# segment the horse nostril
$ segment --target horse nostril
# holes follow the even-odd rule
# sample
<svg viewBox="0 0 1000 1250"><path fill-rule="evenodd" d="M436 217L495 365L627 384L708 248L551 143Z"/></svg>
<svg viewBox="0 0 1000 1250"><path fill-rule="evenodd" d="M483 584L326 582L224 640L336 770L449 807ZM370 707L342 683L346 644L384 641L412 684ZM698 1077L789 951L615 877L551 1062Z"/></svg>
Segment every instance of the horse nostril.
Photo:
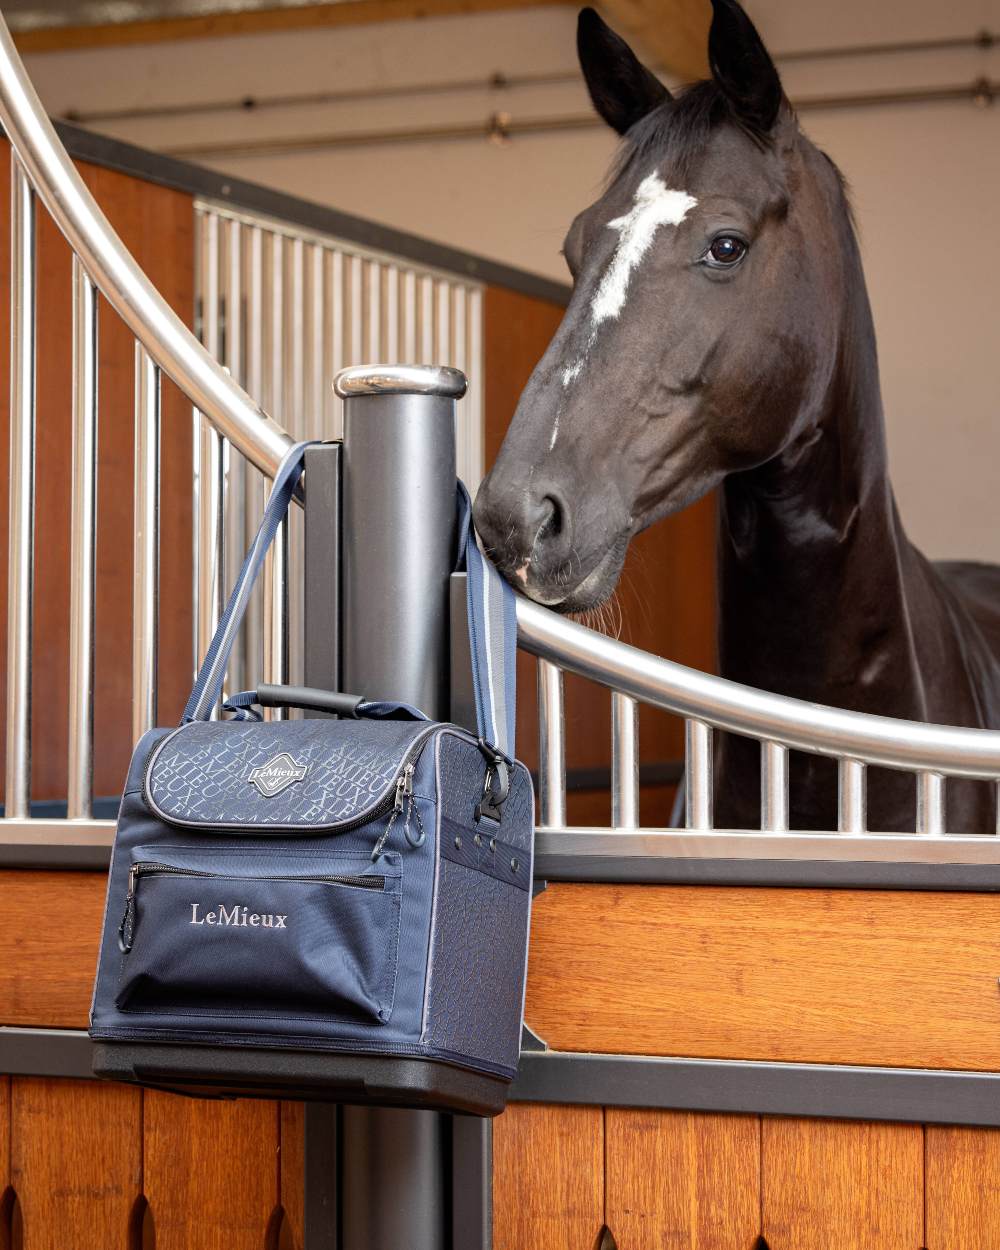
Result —
<svg viewBox="0 0 1000 1250"><path fill-rule="evenodd" d="M551 540L559 537L565 528L566 518L565 509L561 501L555 496L550 494L542 498L540 510L540 522L536 531L535 546L544 540Z"/></svg>

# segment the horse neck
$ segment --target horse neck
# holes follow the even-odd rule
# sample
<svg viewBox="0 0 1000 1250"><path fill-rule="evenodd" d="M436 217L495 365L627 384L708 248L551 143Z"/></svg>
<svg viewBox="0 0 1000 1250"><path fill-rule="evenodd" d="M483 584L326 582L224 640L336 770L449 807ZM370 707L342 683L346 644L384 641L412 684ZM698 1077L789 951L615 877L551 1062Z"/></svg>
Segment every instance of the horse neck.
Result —
<svg viewBox="0 0 1000 1250"><path fill-rule="evenodd" d="M723 676L778 692L841 706L875 705L888 691L911 690L919 704L920 681L907 601L907 577L914 555L900 524L888 475L884 425L873 326L859 266L859 284L845 316L840 348L818 421L796 444L760 468L728 477L722 490L719 575L720 607L720 666Z"/></svg>

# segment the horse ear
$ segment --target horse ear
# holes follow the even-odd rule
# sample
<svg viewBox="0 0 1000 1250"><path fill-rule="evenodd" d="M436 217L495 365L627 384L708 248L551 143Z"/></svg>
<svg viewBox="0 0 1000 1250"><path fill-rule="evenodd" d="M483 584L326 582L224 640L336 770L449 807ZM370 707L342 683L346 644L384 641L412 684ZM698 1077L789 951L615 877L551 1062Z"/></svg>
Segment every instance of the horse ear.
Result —
<svg viewBox="0 0 1000 1250"><path fill-rule="evenodd" d="M651 72L642 65L630 48L601 18L593 8L581 9L578 21L577 43L579 59L591 99L598 114L619 134L623 134L635 123L669 97L669 92Z"/></svg>
<svg viewBox="0 0 1000 1250"><path fill-rule="evenodd" d="M737 0L712 0L713 18L709 35L709 60L713 77L727 98L737 117L750 129L761 134L769 133L777 120L784 97L779 75L755 27Z"/></svg>

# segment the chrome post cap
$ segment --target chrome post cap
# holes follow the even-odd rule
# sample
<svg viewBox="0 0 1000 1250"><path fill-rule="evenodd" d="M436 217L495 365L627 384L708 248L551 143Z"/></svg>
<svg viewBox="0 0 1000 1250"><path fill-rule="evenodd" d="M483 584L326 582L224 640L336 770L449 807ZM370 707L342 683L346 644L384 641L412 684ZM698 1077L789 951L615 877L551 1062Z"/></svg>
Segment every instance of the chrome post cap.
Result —
<svg viewBox="0 0 1000 1250"><path fill-rule="evenodd" d="M383 364L369 364L349 367L339 372L333 382L333 388L338 396L345 399L366 395L407 394L425 395L459 399L466 393L468 383L465 375L459 370L451 367Z"/></svg>

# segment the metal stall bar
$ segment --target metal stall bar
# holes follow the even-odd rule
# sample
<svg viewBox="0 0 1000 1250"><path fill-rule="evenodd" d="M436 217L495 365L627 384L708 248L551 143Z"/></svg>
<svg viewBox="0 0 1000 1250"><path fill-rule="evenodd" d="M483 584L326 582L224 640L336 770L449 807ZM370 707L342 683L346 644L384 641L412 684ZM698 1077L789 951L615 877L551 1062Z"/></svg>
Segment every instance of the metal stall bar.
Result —
<svg viewBox="0 0 1000 1250"><path fill-rule="evenodd" d="M923 771L917 775L917 800L916 833L926 836L943 836L946 832L945 801L945 779L939 772Z"/></svg>
<svg viewBox="0 0 1000 1250"><path fill-rule="evenodd" d="M865 831L867 818L866 805L866 766L862 761L855 759L841 759L838 768L838 832L848 834L859 834Z"/></svg>
<svg viewBox="0 0 1000 1250"><path fill-rule="evenodd" d="M540 824L545 827L563 827L566 823L566 789L564 704L563 695L563 671L544 659L538 662L539 756L539 800Z"/></svg>
<svg viewBox="0 0 1000 1250"><path fill-rule="evenodd" d="M787 832L789 828L788 771L788 749L779 743L768 741L761 743L761 830L773 832Z"/></svg>
<svg viewBox="0 0 1000 1250"><path fill-rule="evenodd" d="M97 292L76 256L73 260L72 396L73 406L70 583L70 655L67 817L71 820L86 820L92 818L95 583L97 508Z"/></svg>
<svg viewBox="0 0 1000 1250"><path fill-rule="evenodd" d="M611 783L612 827L633 830L639 828L639 799L640 795L638 749L638 705L636 701L615 691L612 695L612 760Z"/></svg>
<svg viewBox="0 0 1000 1250"><path fill-rule="evenodd" d="M30 816L31 765L31 661L33 600L35 431L36 295L35 272L35 205L31 185L16 155L12 152L11 185L11 347L10 370L10 457L6 753L5 818L25 819Z"/></svg>
<svg viewBox="0 0 1000 1250"><path fill-rule="evenodd" d="M343 453L343 686L372 698L400 698L441 719L448 713L448 588L454 548L455 512L454 401L465 391L465 377L451 369L357 369L340 374L337 388L346 405ZM404 1247L408 1250L443 1250L447 1243L446 1215L448 1120L433 1112L344 1107L341 1159L341 1250Z"/></svg>
<svg viewBox="0 0 1000 1250"><path fill-rule="evenodd" d="M159 574L160 406L160 372L139 342L135 346L134 552L132 643L132 734L134 742L157 723L158 608Z"/></svg>
<svg viewBox="0 0 1000 1250"><path fill-rule="evenodd" d="M685 724L686 744L686 770L685 787L687 828L708 832L713 826L713 731L712 726L700 720L688 719Z"/></svg>

